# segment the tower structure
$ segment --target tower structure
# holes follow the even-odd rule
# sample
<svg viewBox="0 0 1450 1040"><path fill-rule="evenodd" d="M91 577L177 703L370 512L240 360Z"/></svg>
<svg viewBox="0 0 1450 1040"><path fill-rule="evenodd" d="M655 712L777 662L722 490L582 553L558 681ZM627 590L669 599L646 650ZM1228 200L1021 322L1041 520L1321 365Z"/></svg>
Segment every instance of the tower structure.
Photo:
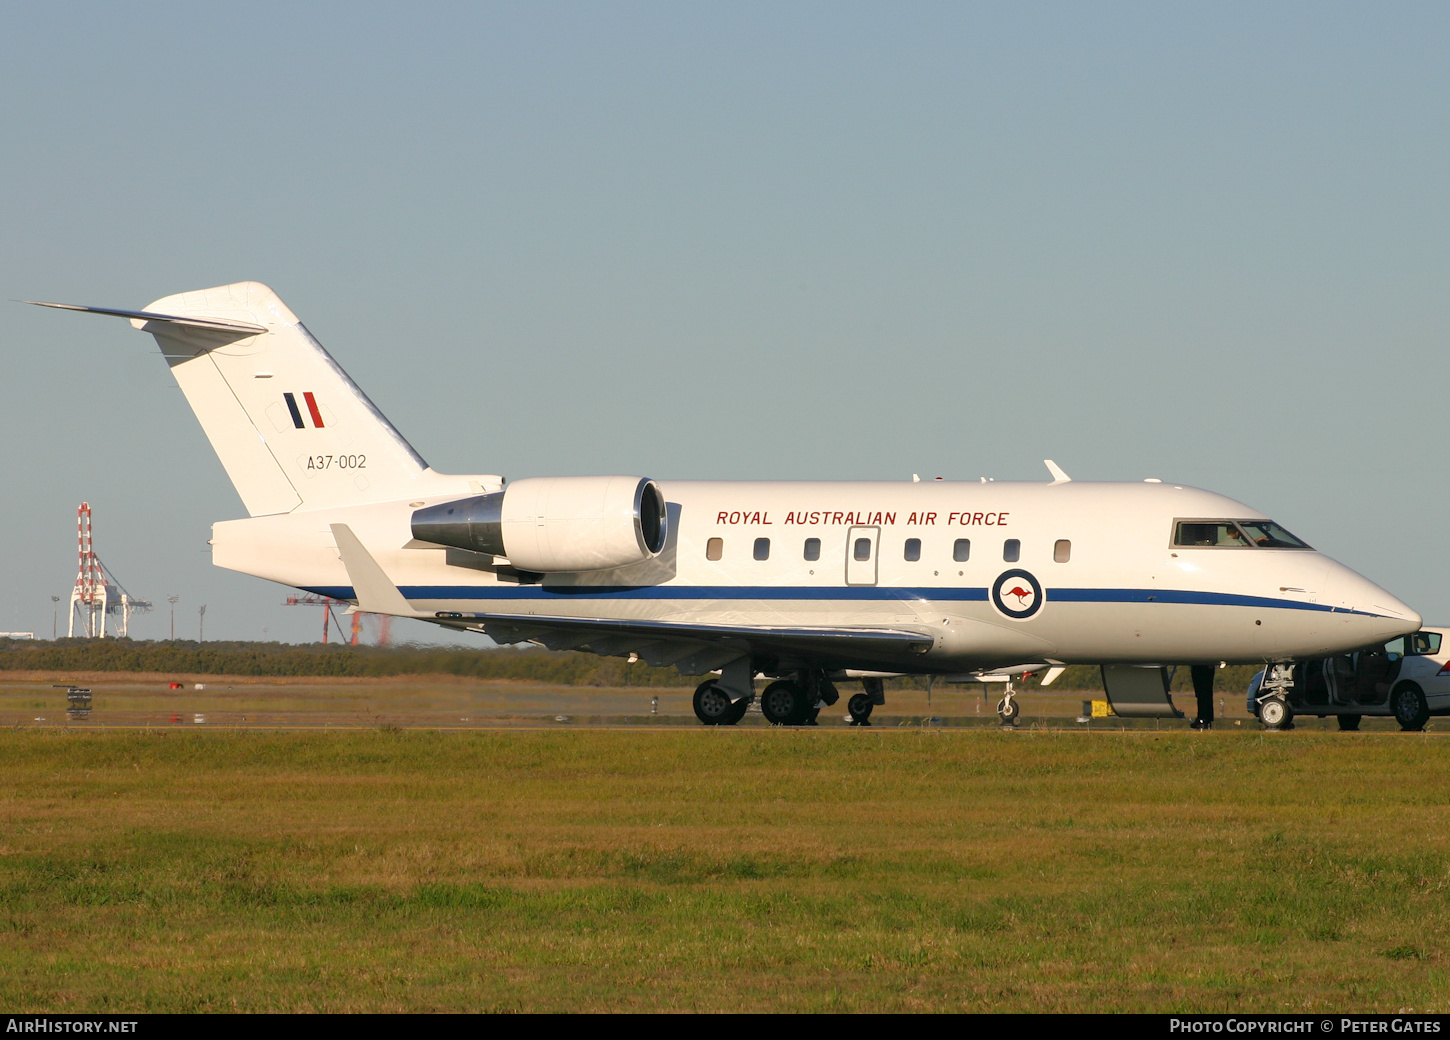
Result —
<svg viewBox="0 0 1450 1040"><path fill-rule="evenodd" d="M336 616L334 612L334 604L345 602L326 597L307 593L300 595L289 596L283 601L283 605L296 606L312 606L319 605L323 606L323 618L322 641L325 644L329 643L329 631L330 623L335 624L340 636L343 630L342 622Z"/></svg>
<svg viewBox="0 0 1450 1040"><path fill-rule="evenodd" d="M344 625L333 609L339 604L350 605L347 601L307 593L299 595L287 596L282 605L297 606L311 606L320 605L324 607L322 641L325 645L330 642L329 623L336 625L339 638L344 638ZM380 615L357 611L353 607L351 615L350 645L359 645L364 635L363 629L364 619L375 619L377 624L377 645L384 646L391 644L391 628L392 616Z"/></svg>
<svg viewBox="0 0 1450 1040"><path fill-rule="evenodd" d="M82 635L88 638L104 637L104 620L108 602L108 592L98 557L93 546L91 507L87 501L79 505L77 521L79 568L70 599L70 614L67 637L74 637L77 614L82 618Z"/></svg>
<svg viewBox="0 0 1450 1040"><path fill-rule="evenodd" d="M78 545L78 574L70 597L68 637L74 637L77 617L81 620L82 635L87 638L104 638L106 634L106 618L114 614L116 635L125 639L129 632L129 619L133 613L151 611L152 603L134 597L110 575L94 549L91 508L87 502L82 502L78 508L77 521Z"/></svg>

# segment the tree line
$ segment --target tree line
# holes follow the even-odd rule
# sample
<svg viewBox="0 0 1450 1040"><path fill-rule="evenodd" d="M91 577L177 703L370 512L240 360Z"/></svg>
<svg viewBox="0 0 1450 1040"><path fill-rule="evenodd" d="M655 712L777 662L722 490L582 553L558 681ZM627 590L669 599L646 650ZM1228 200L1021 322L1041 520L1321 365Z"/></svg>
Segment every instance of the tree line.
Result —
<svg viewBox="0 0 1450 1040"><path fill-rule="evenodd" d="M582 652L510 647L473 649L405 644L385 647L338 644L288 644L272 642L220 641L211 642L66 639L53 640L0 640L0 672L30 671L207 674L265 677L376 677L435 674L577 686L620 687L691 687L698 679L682 676L672 667L660 668ZM1101 676L1096 666L1070 666L1050 690L1101 692ZM1243 693L1256 667L1233 666L1220 670L1215 681L1220 694ZM1174 693L1193 690L1188 667L1178 668L1170 686ZM889 688L925 688L925 678L890 679ZM1019 688L1034 689L1043 677L1039 674L1019 682Z"/></svg>

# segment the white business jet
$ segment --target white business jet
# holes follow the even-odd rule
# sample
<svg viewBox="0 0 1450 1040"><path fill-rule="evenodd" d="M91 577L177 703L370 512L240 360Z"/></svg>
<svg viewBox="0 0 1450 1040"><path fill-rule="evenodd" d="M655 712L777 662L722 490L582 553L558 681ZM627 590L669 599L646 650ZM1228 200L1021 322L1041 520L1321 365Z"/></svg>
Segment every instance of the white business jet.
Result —
<svg viewBox="0 0 1450 1040"><path fill-rule="evenodd" d="M863 683L847 707L859 723L884 701L882 678L889 675L966 676L1088 664L1102 666L1108 695L1118 715L1179 717L1166 691L1169 666L1193 665L1196 678L1221 661L1270 664L1261 696L1281 696L1293 683L1289 661L1339 654L1420 630L1421 616L1374 583L1317 552L1251 507L1213 493L1172 483L1076 483L1050 462L1051 482L779 482L657 481L634 475L505 479L495 475L444 475L431 469L268 286L246 282L164 297L142 311L41 304L127 318L153 335L250 516L214 524L211 542L215 564L384 613L487 634L495 639L624 656L702 676L694 708L705 724L734 724L754 699L757 675L773 679L760 695L761 712L774 724L807 725L845 679Z"/></svg>

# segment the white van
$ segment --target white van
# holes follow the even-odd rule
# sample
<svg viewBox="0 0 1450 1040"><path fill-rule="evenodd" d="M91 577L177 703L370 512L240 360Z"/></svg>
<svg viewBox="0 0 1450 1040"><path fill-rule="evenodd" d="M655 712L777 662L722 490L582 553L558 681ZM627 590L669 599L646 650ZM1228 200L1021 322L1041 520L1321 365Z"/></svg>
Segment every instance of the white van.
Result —
<svg viewBox="0 0 1450 1040"><path fill-rule="evenodd" d="M1349 654L1294 663L1294 683L1286 700L1259 694L1264 672L1256 673L1248 689L1248 708L1269 729L1291 728L1293 715L1336 716L1341 730L1357 730L1363 716L1394 716L1403 730L1422 730L1430 717L1450 713L1450 628L1427 627L1418 632Z"/></svg>

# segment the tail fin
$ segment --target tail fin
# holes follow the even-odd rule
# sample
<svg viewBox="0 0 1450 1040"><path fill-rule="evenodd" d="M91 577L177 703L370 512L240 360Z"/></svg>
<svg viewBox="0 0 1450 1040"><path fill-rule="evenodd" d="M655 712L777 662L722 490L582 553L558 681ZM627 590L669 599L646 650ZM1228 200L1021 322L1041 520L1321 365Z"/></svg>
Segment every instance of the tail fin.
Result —
<svg viewBox="0 0 1450 1040"><path fill-rule="evenodd" d="M251 516L410 497L428 466L269 287L256 282L239 283L162 297L140 313L77 307L130 317L133 326L154 334L164 357Z"/></svg>

